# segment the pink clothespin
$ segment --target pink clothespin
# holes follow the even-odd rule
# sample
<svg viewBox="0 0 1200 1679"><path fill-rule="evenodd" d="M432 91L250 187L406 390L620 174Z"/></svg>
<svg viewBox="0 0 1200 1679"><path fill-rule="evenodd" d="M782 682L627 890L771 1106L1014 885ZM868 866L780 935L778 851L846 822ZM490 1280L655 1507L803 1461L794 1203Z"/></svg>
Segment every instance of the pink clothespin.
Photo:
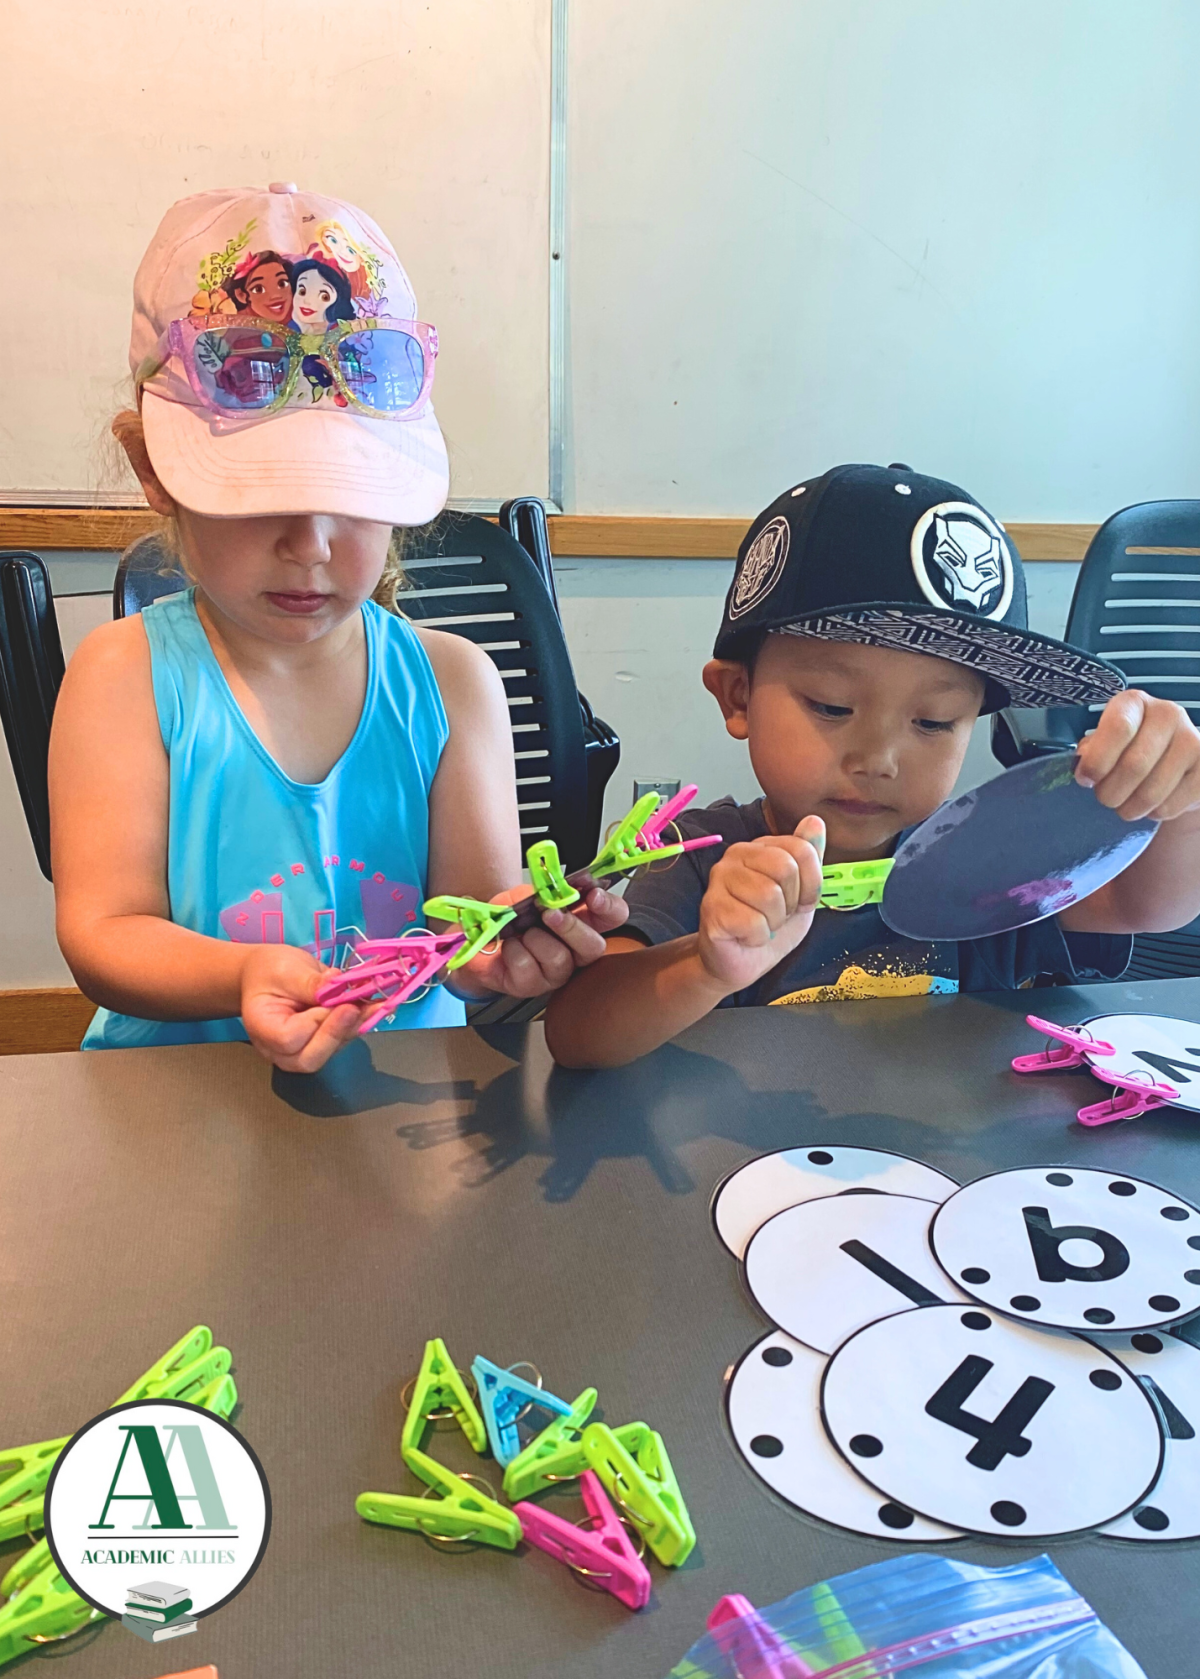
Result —
<svg viewBox="0 0 1200 1679"><path fill-rule="evenodd" d="M1067 1028L1029 1014L1025 1019L1030 1026L1058 1042L1063 1047L1048 1049L1014 1058L1011 1064L1013 1070L1019 1073L1037 1073L1054 1070L1064 1070L1089 1064L1087 1058L1094 1055L1113 1055L1115 1051L1112 1045L1092 1038L1085 1027Z"/></svg>
<svg viewBox="0 0 1200 1679"><path fill-rule="evenodd" d="M663 843L662 835L664 828L691 803L698 793L698 785L690 784L667 801L644 823L638 833L638 842L642 849L651 850L659 848ZM722 837L717 834L699 836L682 842L682 850L687 852L722 842Z"/></svg>
<svg viewBox="0 0 1200 1679"><path fill-rule="evenodd" d="M512 1506L521 1523L523 1535L528 1542L596 1583L632 1610L642 1609L650 1598L651 1577L609 1501L595 1473L589 1470L580 1475L580 1491L592 1525L590 1529L578 1526L530 1502L520 1502Z"/></svg>
<svg viewBox="0 0 1200 1679"><path fill-rule="evenodd" d="M1178 1100L1179 1092L1167 1082L1143 1082L1136 1077L1097 1067L1090 1067L1095 1077L1115 1088L1115 1093L1103 1102L1086 1106L1078 1110L1077 1117L1081 1125L1093 1127L1132 1117Z"/></svg>
<svg viewBox="0 0 1200 1679"><path fill-rule="evenodd" d="M724 1596L710 1612L706 1624L722 1652L730 1657L742 1679L812 1679L814 1671L789 1649L744 1596L740 1593Z"/></svg>
<svg viewBox="0 0 1200 1679"><path fill-rule="evenodd" d="M356 1003L381 998L380 1004L365 1017L358 1030L360 1035L367 1033L382 1019L411 998L416 991L435 977L464 942L464 933L456 928L443 933L422 932L391 940L366 941L357 947L358 953L366 951L373 953L359 965L330 976L317 990L317 1002L329 1008L346 1002Z"/></svg>

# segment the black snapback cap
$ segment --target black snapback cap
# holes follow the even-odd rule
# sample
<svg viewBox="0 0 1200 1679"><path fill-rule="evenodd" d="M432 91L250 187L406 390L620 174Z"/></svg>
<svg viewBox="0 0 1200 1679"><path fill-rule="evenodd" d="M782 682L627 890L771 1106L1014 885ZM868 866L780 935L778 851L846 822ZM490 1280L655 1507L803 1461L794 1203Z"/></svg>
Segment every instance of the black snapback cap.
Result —
<svg viewBox="0 0 1200 1679"><path fill-rule="evenodd" d="M898 466L841 465L784 493L754 521L741 545L713 655L721 659L745 657L762 631L778 631L823 640L861 643L937 656L976 669L987 681L984 712L1010 705L1027 708L1101 704L1126 686L1122 672L1104 660L1028 629L1023 568L1019 553L1001 524L958 486Z"/></svg>

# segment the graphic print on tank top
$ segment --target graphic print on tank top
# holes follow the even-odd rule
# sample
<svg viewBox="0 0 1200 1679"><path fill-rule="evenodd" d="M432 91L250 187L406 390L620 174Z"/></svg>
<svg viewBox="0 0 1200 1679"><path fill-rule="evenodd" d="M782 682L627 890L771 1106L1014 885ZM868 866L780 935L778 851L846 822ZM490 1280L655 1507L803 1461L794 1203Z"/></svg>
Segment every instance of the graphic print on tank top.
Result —
<svg viewBox="0 0 1200 1679"><path fill-rule="evenodd" d="M322 908L312 912L312 939L300 947L330 966L343 967L361 942L398 937L417 924L421 893L416 886L391 880L378 871L368 875L365 861L349 856L344 866L340 852L322 858L326 873L345 867L358 878L362 924L336 925L336 908ZM247 944L285 944L285 893L289 880L306 875L304 863L293 863L269 876L272 890L256 889L245 899L219 911L220 928L233 942ZM337 899L336 882L330 881L332 898Z"/></svg>
<svg viewBox="0 0 1200 1679"><path fill-rule="evenodd" d="M839 930L841 912L829 911L817 914L805 948L805 985L771 1000L772 1005L953 993L959 990L957 946L945 943L921 943L892 933L875 911L871 916L877 936L862 946L849 926ZM862 911L855 920L861 928ZM815 971L808 965L816 957Z"/></svg>

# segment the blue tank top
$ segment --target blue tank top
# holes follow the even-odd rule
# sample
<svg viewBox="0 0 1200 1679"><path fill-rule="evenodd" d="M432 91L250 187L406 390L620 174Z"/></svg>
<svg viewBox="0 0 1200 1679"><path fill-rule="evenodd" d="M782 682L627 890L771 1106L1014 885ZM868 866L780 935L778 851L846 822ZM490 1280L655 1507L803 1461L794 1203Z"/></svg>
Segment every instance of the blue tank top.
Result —
<svg viewBox="0 0 1200 1679"><path fill-rule="evenodd" d="M235 700L196 613L193 588L158 600L141 613L151 653L153 689L161 733L169 757L168 886L171 921L200 933L240 943L289 943L340 966L363 939L388 938L422 924L428 865L429 792L450 729L428 657L411 625L368 601L362 609L368 660L366 694L357 729L342 756L321 784L298 784L285 774L255 734ZM83 1039L83 1049L247 1040L241 1019L158 1023L101 1009ZM396 1012L389 1029L463 1025L465 1007L441 985Z"/></svg>

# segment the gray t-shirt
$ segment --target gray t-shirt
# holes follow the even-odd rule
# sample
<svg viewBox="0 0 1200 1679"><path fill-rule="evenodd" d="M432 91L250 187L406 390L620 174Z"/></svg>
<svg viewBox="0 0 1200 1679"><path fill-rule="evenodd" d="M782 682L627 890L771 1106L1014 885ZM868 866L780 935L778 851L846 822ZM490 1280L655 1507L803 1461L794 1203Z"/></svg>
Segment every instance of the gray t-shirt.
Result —
<svg viewBox="0 0 1200 1679"><path fill-rule="evenodd" d="M1128 964L1133 942L1128 936L1065 931L1054 917L1015 931L970 941L915 941L892 931L874 903L851 911L817 910L808 936L788 957L751 987L724 1000L722 1007L966 991L1016 990L1040 983L1118 978ZM625 894L631 917L613 936L633 936L652 946L698 932L700 906L711 870L728 845L768 834L762 799L741 806L728 797L707 808L688 810L677 823L685 838L718 832L726 843L682 855L668 870L642 872L631 880Z"/></svg>

